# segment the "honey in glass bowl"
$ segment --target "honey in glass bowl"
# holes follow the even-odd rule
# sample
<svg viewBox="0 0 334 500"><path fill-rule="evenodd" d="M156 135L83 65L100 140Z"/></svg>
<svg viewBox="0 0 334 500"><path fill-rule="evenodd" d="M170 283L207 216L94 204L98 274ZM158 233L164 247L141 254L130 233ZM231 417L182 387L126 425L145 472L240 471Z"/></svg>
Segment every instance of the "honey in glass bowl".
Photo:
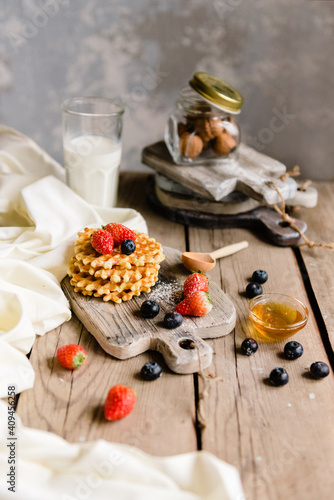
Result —
<svg viewBox="0 0 334 500"><path fill-rule="evenodd" d="M249 317L254 326L263 336L272 340L280 341L290 337L302 329L306 325L308 318L308 309L298 300L287 295L274 293L266 293L255 297L249 303Z"/></svg>

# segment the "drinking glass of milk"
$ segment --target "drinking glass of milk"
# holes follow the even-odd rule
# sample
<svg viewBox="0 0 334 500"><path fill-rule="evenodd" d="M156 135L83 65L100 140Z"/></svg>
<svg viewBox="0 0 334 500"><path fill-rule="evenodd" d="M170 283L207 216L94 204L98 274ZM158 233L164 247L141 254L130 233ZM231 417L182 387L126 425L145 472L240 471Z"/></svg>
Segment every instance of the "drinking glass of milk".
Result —
<svg viewBox="0 0 334 500"><path fill-rule="evenodd" d="M117 201L118 182L122 148L122 123L124 108L120 103L112 99L101 97L76 97L65 100L62 105L64 158L65 164L67 185L90 204L106 207L112 207L116 205Z"/></svg>

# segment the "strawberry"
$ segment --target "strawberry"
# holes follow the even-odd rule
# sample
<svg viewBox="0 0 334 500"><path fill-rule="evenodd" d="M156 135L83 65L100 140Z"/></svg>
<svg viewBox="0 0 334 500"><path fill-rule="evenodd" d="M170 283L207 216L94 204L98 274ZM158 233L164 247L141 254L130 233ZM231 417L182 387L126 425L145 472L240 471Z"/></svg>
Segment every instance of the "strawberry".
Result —
<svg viewBox="0 0 334 500"><path fill-rule="evenodd" d="M131 413L134 408L136 401L136 397L135 393L132 388L128 387L119 384L112 387L109 391L105 402L104 409L104 414L106 419L112 421L121 419Z"/></svg>
<svg viewBox="0 0 334 500"><path fill-rule="evenodd" d="M207 279L205 275L200 273L193 273L185 280L184 285L184 297L186 297L190 295L195 292L200 291L208 292L209 288L208 280Z"/></svg>
<svg viewBox="0 0 334 500"><path fill-rule="evenodd" d="M114 240L112 236L108 231L101 229L99 229L92 234L91 239L91 244L96 251L101 254L111 254L113 250L114 244Z"/></svg>
<svg viewBox="0 0 334 500"><path fill-rule="evenodd" d="M70 344L62 346L57 349L57 357L58 361L63 367L71 369L76 369L86 363L87 358L87 354L85 350L80 346L76 344Z"/></svg>
<svg viewBox="0 0 334 500"><path fill-rule="evenodd" d="M212 307L212 302L207 292L201 291L197 291L188 296L176 306L175 311L183 315L202 316L206 315L207 313L211 311Z"/></svg>
<svg viewBox="0 0 334 500"><path fill-rule="evenodd" d="M114 239L114 243L116 246L121 245L122 242L127 239L130 239L134 241L136 240L137 236L134 232L125 226L121 224L117 223L108 223L107 225L103 227L105 230L111 233Z"/></svg>
<svg viewBox="0 0 334 500"><path fill-rule="evenodd" d="M175 311L176 312L177 312L183 316L187 315L191 315L191 307L187 300L185 299L184 299L176 306Z"/></svg>

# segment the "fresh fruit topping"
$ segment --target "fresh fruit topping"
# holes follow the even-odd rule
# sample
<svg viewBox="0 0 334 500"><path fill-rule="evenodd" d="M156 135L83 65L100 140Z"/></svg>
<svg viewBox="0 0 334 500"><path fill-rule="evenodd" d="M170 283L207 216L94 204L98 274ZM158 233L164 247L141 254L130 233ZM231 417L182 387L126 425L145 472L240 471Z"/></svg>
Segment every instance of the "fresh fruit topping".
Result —
<svg viewBox="0 0 334 500"><path fill-rule="evenodd" d="M136 250L136 246L135 242L131 239L125 239L121 244L121 249L122 253L126 255L130 255Z"/></svg>
<svg viewBox="0 0 334 500"><path fill-rule="evenodd" d="M259 283L253 282L251 283L249 283L246 288L246 295L248 298L252 298L256 296L260 295L263 293L263 289L261 285Z"/></svg>
<svg viewBox="0 0 334 500"><path fill-rule="evenodd" d="M176 306L175 311L183 315L202 316L206 315L208 313L212 310L212 302L207 292L200 291L194 292L188 296L181 302Z"/></svg>
<svg viewBox="0 0 334 500"><path fill-rule="evenodd" d="M157 316L160 310L159 304L156 302L151 300L147 300L142 303L141 307L141 311L142 315L146 318L153 318Z"/></svg>
<svg viewBox="0 0 334 500"><path fill-rule="evenodd" d="M207 279L205 275L200 273L193 273L185 280L184 285L184 297L186 297L190 295L195 292L201 291L208 292L209 288L208 280Z"/></svg>
<svg viewBox="0 0 334 500"><path fill-rule="evenodd" d="M241 347L242 353L248 356L249 356L255 353L258 349L258 344L255 340L251 338L247 338L242 342Z"/></svg>
<svg viewBox="0 0 334 500"><path fill-rule="evenodd" d="M111 254L113 250L114 244L114 240L110 232L107 231L102 229L99 229L92 234L91 239L91 244L92 246L98 253L103 254Z"/></svg>
<svg viewBox="0 0 334 500"><path fill-rule="evenodd" d="M114 242L116 246L121 245L122 242L127 239L130 239L134 241L136 240L137 236L134 232L125 226L121 224L117 223L109 223L103 228L107 231L111 233L114 239Z"/></svg>
<svg viewBox="0 0 334 500"><path fill-rule="evenodd" d="M325 362L317 361L319 362L314 362L310 367L310 371L313 376L315 379L319 379L324 378L328 376L330 371L328 366Z"/></svg>
<svg viewBox="0 0 334 500"><path fill-rule="evenodd" d="M281 386L286 385L289 381L289 376L287 372L284 368L279 367L272 370L269 378L271 382L274 386Z"/></svg>
<svg viewBox="0 0 334 500"><path fill-rule="evenodd" d="M58 361L63 367L71 369L76 369L86 363L87 358L87 354L85 350L80 346L76 344L68 344L70 345L65 345L58 348L56 353Z"/></svg>
<svg viewBox="0 0 334 500"><path fill-rule="evenodd" d="M183 320L183 316L179 313L174 311L166 314L164 318L164 326L169 329L173 329L178 327L182 324Z"/></svg>
<svg viewBox="0 0 334 500"><path fill-rule="evenodd" d="M284 354L287 359L294 360L302 356L303 352L303 346L299 343L295 341L290 341L285 345L284 350Z"/></svg>
<svg viewBox="0 0 334 500"><path fill-rule="evenodd" d="M157 362L148 362L142 367L141 372L141 374L142 378L146 381L152 381L160 377L162 373L162 370L160 366Z"/></svg>
<svg viewBox="0 0 334 500"><path fill-rule="evenodd" d="M257 283L261 284L265 283L268 279L268 274L266 271L262 270L256 270L255 272L254 270L252 277L252 281Z"/></svg>
<svg viewBox="0 0 334 500"><path fill-rule="evenodd" d="M113 421L121 419L131 413L135 406L136 401L136 397L135 393L132 388L128 387L119 384L112 387L109 391L105 402L104 409L104 413L106 420Z"/></svg>
<svg viewBox="0 0 334 500"><path fill-rule="evenodd" d="M184 299L176 306L175 311L183 316L190 315L191 315L191 310L192 312L191 306L188 300L186 299Z"/></svg>

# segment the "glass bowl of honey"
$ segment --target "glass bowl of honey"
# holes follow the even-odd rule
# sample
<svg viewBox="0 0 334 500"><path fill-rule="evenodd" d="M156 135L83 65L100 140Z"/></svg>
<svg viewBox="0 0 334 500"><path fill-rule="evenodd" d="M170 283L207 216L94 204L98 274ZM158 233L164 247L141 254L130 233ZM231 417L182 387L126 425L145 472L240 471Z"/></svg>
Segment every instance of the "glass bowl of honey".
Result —
<svg viewBox="0 0 334 500"><path fill-rule="evenodd" d="M265 293L252 298L249 303L249 318L258 332L268 339L276 341L283 340L292 336L302 329L306 325L309 314L307 307L303 303L296 299L287 295L276 293Z"/></svg>

